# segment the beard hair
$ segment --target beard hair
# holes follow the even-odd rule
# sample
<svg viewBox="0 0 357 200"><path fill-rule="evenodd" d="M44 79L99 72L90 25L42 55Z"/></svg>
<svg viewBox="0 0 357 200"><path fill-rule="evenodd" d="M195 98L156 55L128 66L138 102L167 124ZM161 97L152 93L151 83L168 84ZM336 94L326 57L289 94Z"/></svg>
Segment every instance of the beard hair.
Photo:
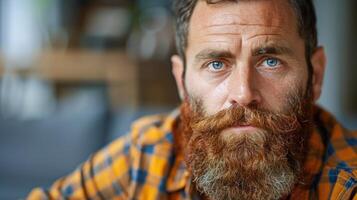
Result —
<svg viewBox="0 0 357 200"><path fill-rule="evenodd" d="M231 200L238 199L242 200L249 199L278 199L289 194L301 175L304 156L307 150L306 144L311 128L312 101L307 97L303 98L301 94L290 94L287 99L286 107L283 112L275 113L256 107L244 107L234 106L211 116L206 116L200 100L195 99L185 100L181 107L181 120L178 131L174 132L175 141L179 141L177 150L184 153L186 164L193 178L193 182L199 192L211 199L216 200L226 199ZM225 129L239 125L249 125L259 128L259 131L252 133L242 133L238 135L230 134L224 138L222 133Z"/></svg>

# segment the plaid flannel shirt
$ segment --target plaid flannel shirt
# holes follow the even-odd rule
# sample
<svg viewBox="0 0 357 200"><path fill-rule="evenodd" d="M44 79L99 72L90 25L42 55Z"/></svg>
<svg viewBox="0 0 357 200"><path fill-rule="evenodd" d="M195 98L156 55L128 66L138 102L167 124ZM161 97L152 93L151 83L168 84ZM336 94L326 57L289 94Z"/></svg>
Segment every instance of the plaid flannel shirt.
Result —
<svg viewBox="0 0 357 200"><path fill-rule="evenodd" d="M142 118L133 124L131 132L123 137L118 139L100 151L94 154L71 174L58 180L48 189L34 189L27 198L31 200L44 199L101 199L138 200L171 199L177 200L186 199L199 199L191 185L191 180L182 156L174 155L172 127L179 114L176 110L168 116L154 116ZM309 149L304 169L307 174L305 178L309 180L306 184L295 187L288 198L296 200L315 199L325 200L329 199L338 200L357 200L357 153L357 132L350 132L346 130L328 113L316 106L314 113L315 127L309 142Z"/></svg>

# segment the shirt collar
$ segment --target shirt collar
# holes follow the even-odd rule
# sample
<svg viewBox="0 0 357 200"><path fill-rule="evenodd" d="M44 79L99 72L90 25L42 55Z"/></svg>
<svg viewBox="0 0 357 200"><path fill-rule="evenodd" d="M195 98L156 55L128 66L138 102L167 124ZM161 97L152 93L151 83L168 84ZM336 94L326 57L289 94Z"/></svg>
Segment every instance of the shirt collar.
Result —
<svg viewBox="0 0 357 200"><path fill-rule="evenodd" d="M182 154L176 154L178 155L174 155L174 159L173 164L170 170L168 178L166 185L166 188L168 192L173 192L178 191L183 189L187 190L187 193L190 189L191 185L191 178L184 161L184 155ZM171 114L170 112L168 119L170 120L167 120L164 126L169 130L170 130L170 134L172 134L173 124L179 120L180 111L179 109L175 109ZM173 139L172 143L174 144L175 141Z"/></svg>
<svg viewBox="0 0 357 200"><path fill-rule="evenodd" d="M182 156L180 155L178 155L175 160L172 168L171 169L166 186L168 192L172 192L184 189L185 187L185 190L189 190L190 184L190 175L187 169Z"/></svg>

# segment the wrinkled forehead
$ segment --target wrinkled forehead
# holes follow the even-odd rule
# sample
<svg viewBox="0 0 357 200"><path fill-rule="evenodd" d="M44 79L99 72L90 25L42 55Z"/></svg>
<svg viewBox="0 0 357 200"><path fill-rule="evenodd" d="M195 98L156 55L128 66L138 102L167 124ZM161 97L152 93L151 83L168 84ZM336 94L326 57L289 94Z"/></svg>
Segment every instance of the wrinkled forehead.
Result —
<svg viewBox="0 0 357 200"><path fill-rule="evenodd" d="M189 34L201 33L208 34L209 32L216 33L240 33L242 27L247 28L251 27L256 29L261 27L266 30L270 30L274 32L297 33L297 21L294 10L287 0L243 0L235 2L236 1L224 1L212 4L208 4L203 0L199 0L195 8L190 21Z"/></svg>

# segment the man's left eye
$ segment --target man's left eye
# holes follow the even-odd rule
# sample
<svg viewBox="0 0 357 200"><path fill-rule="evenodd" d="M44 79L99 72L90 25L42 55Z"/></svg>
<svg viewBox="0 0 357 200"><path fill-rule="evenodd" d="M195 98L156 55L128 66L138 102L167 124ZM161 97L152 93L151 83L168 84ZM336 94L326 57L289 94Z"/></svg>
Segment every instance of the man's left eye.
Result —
<svg viewBox="0 0 357 200"><path fill-rule="evenodd" d="M280 65L281 64L280 60L279 60L275 58L268 58L264 60L263 65L268 68L274 68Z"/></svg>

